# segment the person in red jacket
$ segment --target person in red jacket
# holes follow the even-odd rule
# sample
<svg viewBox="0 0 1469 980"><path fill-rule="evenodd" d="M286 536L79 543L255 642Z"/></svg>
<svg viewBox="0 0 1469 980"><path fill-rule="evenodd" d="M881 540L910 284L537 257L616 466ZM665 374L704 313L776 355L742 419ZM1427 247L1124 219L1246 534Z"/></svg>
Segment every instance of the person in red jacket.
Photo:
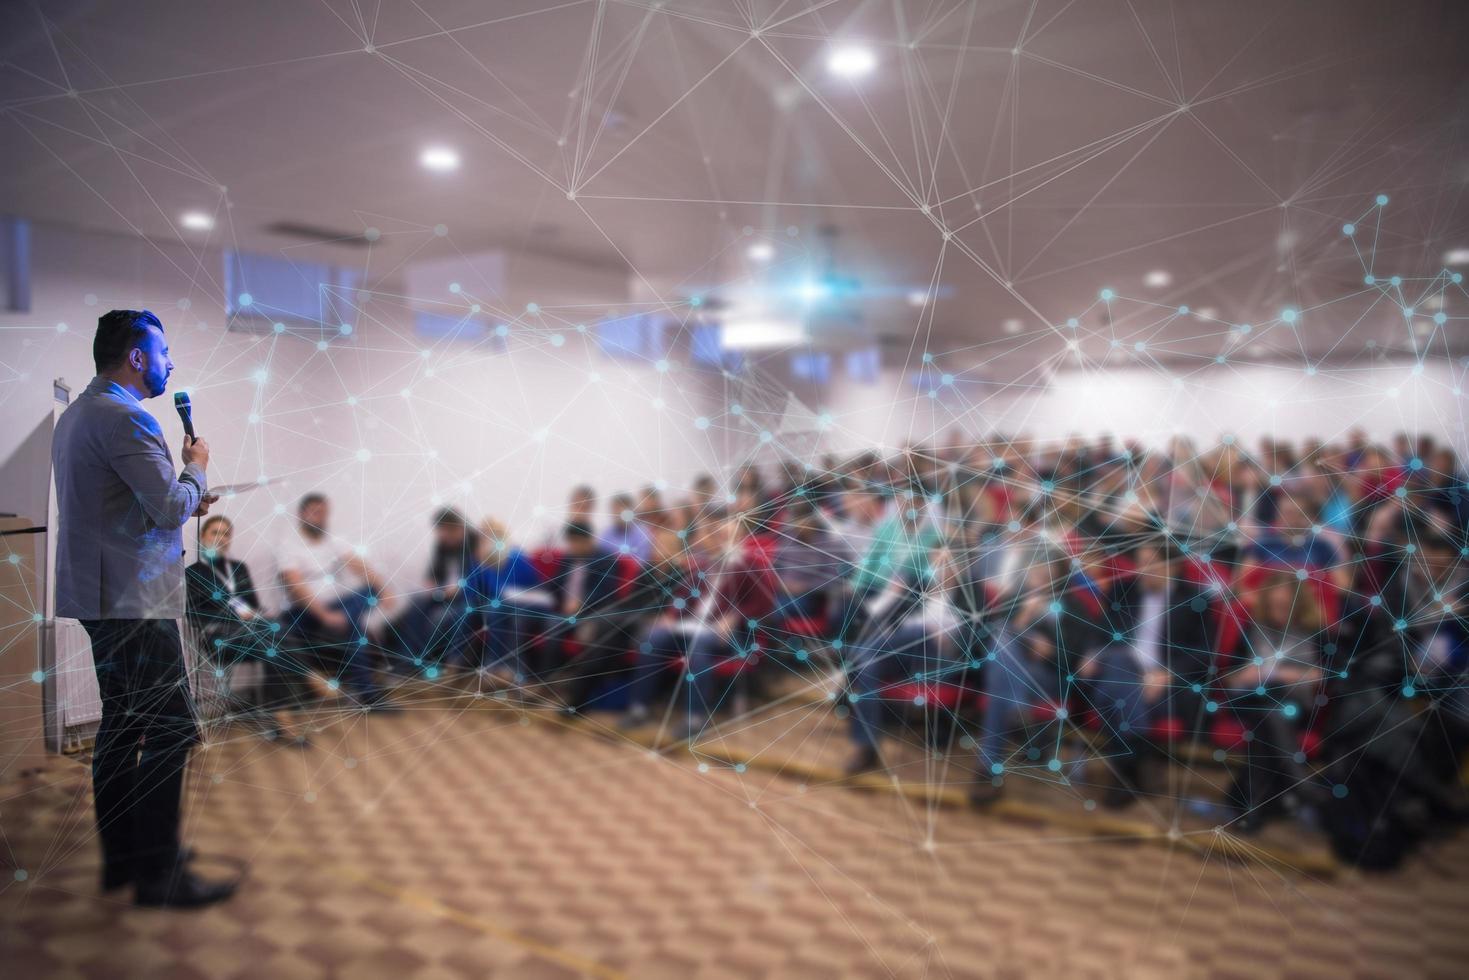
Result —
<svg viewBox="0 0 1469 980"><path fill-rule="evenodd" d="M691 614L679 621L677 628L687 632L686 713L684 722L676 731L677 738L696 736L727 694L718 684L717 665L730 657L747 656L755 649L757 624L775 610L778 585L767 551L753 546L745 521L736 515L722 520L711 534L710 558L692 600L695 604Z"/></svg>

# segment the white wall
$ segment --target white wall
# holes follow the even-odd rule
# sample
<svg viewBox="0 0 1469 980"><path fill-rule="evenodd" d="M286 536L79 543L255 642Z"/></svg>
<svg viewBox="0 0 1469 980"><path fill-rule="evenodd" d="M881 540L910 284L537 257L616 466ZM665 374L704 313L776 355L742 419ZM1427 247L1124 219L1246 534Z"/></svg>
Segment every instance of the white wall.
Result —
<svg viewBox="0 0 1469 980"><path fill-rule="evenodd" d="M1437 358L1417 365L1410 361L1384 362L1361 367L1321 366L1309 375L1303 365L1242 364L1189 371L1133 368L1091 372L1061 372L1049 381L1021 378L941 389L936 399L914 389L902 371L886 372L876 386L841 382L824 396L833 420L834 442L850 447L943 441L960 432L976 438L991 432L1058 440L1072 434L1091 436L1109 432L1158 447L1178 433L1206 443L1228 432L1252 445L1263 435L1292 440L1315 437L1330 441L1357 427L1381 441L1400 431L1433 433L1465 451L1469 444L1466 434L1465 367Z"/></svg>
<svg viewBox="0 0 1469 980"><path fill-rule="evenodd" d="M513 332L503 352L462 342L419 343L409 312L389 291L369 297L356 332L320 352L313 341L287 335L256 336L225 331L218 254L42 225L34 229L33 314L0 316L0 509L44 519L50 436L34 437L50 418L52 378L65 378L78 393L93 375L90 348L97 315L111 308L150 308L165 322L176 371L169 390L191 389L197 429L212 447L211 482L218 484L277 478L283 480L215 506L237 521L237 554L264 568L273 542L286 532L300 494L320 488L335 500L333 530L363 547L399 587L415 588L427 563L430 511L441 502L459 507L472 517L497 514L521 537L537 539L553 527L571 486L586 481L605 494L662 478L675 493L721 456L715 433L693 425L722 399L717 377L674 364L667 373L607 360L585 336L567 329L556 346L550 329ZM148 403L176 451L181 442L181 426L167 396Z"/></svg>

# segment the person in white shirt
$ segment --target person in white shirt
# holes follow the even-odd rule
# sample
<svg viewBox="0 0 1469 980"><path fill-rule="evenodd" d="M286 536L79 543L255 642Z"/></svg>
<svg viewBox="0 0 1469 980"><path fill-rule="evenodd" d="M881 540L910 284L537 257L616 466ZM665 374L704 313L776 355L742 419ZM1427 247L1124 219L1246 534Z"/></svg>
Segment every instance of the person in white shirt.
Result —
<svg viewBox="0 0 1469 980"><path fill-rule="evenodd" d="M296 655L307 663L316 663L326 672L334 689L344 687L364 705L382 705L382 693L376 682L367 626L368 616L384 598L383 584L360 555L328 533L329 505L324 495L311 493L300 500L296 529L283 540L278 553L279 577L288 602L281 619Z"/></svg>

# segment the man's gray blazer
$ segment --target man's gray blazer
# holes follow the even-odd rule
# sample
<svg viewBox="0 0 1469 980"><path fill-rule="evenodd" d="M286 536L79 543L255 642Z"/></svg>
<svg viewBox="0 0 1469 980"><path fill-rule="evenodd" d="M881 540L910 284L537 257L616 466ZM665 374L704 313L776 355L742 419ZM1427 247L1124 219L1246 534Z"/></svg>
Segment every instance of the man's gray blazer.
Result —
<svg viewBox="0 0 1469 980"><path fill-rule="evenodd" d="M177 475L158 422L129 391L104 378L95 376L78 398L62 412L53 434L52 459L59 512L57 533L56 616L80 619L174 619L184 614L183 526L199 505L207 485L204 470L190 463Z"/></svg>

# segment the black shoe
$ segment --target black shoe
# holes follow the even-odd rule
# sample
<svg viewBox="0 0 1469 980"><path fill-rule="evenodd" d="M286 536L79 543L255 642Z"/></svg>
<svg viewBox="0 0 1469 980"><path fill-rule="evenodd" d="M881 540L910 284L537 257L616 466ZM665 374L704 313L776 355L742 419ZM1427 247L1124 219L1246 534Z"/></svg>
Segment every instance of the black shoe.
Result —
<svg viewBox="0 0 1469 980"><path fill-rule="evenodd" d="M101 888L102 892L111 892L133 883L135 874L131 867L104 867L102 877ZM177 859L177 865L181 867L185 866L195 858L195 850L191 847L182 847L179 852Z"/></svg>
<svg viewBox="0 0 1469 980"><path fill-rule="evenodd" d="M991 781L976 781L968 790L968 801L972 807L981 809L991 806L1000 800L1003 795L1003 788Z"/></svg>
<svg viewBox="0 0 1469 980"><path fill-rule="evenodd" d="M172 874L162 878L137 883L134 904L141 907L176 908L199 908L226 900L234 894L236 887L235 882L212 882L201 878L181 867Z"/></svg>
<svg viewBox="0 0 1469 980"><path fill-rule="evenodd" d="M1115 781L1104 790L1101 801L1102 805L1108 810L1120 810L1131 804L1140 793L1140 767L1135 760L1117 764Z"/></svg>
<svg viewBox="0 0 1469 980"><path fill-rule="evenodd" d="M866 746L858 749L844 768L844 775L849 778L879 769L883 766L876 746Z"/></svg>

